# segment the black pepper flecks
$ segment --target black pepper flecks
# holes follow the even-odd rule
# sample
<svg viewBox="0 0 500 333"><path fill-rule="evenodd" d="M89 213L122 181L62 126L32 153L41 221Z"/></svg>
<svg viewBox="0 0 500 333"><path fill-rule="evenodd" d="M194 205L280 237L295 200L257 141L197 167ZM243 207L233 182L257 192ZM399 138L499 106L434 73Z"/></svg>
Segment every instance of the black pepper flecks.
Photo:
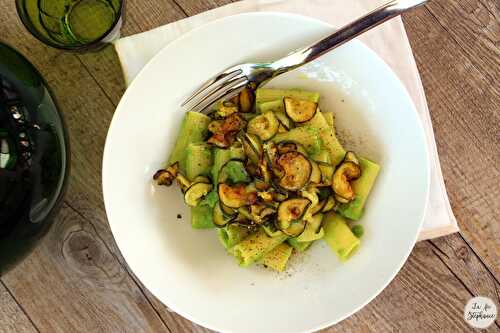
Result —
<svg viewBox="0 0 500 333"><path fill-rule="evenodd" d="M182 215L181 214L177 214L177 219L181 219L182 217Z"/></svg>

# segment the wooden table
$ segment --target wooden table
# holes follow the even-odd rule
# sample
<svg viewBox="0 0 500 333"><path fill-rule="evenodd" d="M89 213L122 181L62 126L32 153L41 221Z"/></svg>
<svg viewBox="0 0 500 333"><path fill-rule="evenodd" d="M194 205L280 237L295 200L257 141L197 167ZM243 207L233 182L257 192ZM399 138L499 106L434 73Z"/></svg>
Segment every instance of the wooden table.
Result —
<svg viewBox="0 0 500 333"><path fill-rule="evenodd" d="M500 306L500 128L500 0L437 0L403 17L427 94L447 189L462 232L438 239L418 243L401 272L377 298L357 314L325 331L332 332L427 332L431 331L468 332L472 330L463 320L464 305L472 296L481 295L494 299ZM0 280L0 332L201 332L206 330L167 310L129 271L115 244L106 219L101 192L101 161L107 129L116 106L125 88L116 54L111 46L96 53L78 54L63 52L46 47L27 33L17 17L14 0L0 0L0 39L12 45L28 57L44 75L56 95L69 127L72 150L72 171L68 191L61 211L53 228L32 255ZM126 0L126 21L121 33L128 35L156 27L225 4L231 0ZM499 332L499 318L486 332Z"/></svg>

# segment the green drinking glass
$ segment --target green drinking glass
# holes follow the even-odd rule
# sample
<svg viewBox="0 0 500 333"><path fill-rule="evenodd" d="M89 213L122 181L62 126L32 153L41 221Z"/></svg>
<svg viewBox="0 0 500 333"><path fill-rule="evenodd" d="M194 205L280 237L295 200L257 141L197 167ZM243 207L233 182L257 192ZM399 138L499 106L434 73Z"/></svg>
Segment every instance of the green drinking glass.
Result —
<svg viewBox="0 0 500 333"><path fill-rule="evenodd" d="M25 26L37 39L50 46L61 49L79 51L84 51L97 48L118 38L122 22L122 16L124 0L16 0L16 4L18 15Z"/></svg>

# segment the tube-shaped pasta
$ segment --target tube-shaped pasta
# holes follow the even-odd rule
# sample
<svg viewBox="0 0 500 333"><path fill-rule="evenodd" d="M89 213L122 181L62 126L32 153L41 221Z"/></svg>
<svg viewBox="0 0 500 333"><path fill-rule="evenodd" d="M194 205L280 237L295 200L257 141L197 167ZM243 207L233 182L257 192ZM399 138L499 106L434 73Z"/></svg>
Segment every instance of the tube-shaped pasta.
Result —
<svg viewBox="0 0 500 333"><path fill-rule="evenodd" d="M195 207L191 207L191 224L192 228L197 229L205 229L214 228L215 226L213 222L212 215L212 208L208 206L204 205L200 205Z"/></svg>
<svg viewBox="0 0 500 333"><path fill-rule="evenodd" d="M326 215L324 219L324 226L325 234L323 238L333 251L336 253L340 260L344 261L348 259L353 252L359 245L360 241L353 233L342 217L332 212Z"/></svg>
<svg viewBox="0 0 500 333"><path fill-rule="evenodd" d="M286 243L281 243L272 250L263 256L261 262L266 266L276 271L281 272L285 270L287 263L292 253L293 249L291 246Z"/></svg>
<svg viewBox="0 0 500 333"><path fill-rule="evenodd" d="M191 143L203 142L210 120L209 116L196 112L187 112L184 118L173 150L169 158L168 165L178 162L180 163L180 171L185 174L185 159L187 152L187 146Z"/></svg>
<svg viewBox="0 0 500 333"><path fill-rule="evenodd" d="M308 249L311 244L313 243L312 241L306 242L300 242L295 238L289 238L287 241L295 250L299 252L303 252Z"/></svg>
<svg viewBox="0 0 500 333"><path fill-rule="evenodd" d="M329 125L329 124L325 117L323 112L317 112L313 118L309 121L303 124L308 125L319 130L320 137L322 141L322 145L321 149L326 149L329 153L331 162L334 166L340 163L344 157L346 152L340 143L336 136L336 132L334 127Z"/></svg>
<svg viewBox="0 0 500 333"><path fill-rule="evenodd" d="M234 246L231 251L236 258L239 262L240 266L246 267L259 260L267 253L286 240L288 236L284 235L285 234L275 237L269 237L265 231L261 229L247 237L242 241Z"/></svg>
<svg viewBox="0 0 500 333"><path fill-rule="evenodd" d="M240 226L236 224L231 224L223 228L218 229L218 233L219 239L222 245L227 249L231 248L240 242L246 237L248 236L248 229Z"/></svg>

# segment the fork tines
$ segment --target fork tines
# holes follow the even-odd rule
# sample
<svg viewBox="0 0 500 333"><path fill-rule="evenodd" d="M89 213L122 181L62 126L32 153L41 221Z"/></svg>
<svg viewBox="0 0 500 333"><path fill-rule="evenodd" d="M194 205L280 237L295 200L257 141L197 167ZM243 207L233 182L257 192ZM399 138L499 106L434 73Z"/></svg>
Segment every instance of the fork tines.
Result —
<svg viewBox="0 0 500 333"><path fill-rule="evenodd" d="M242 69L238 68L232 68L222 73L207 81L180 105L187 111L194 111L203 112L214 103L223 98L230 98L239 93L248 83L248 79L243 73Z"/></svg>

